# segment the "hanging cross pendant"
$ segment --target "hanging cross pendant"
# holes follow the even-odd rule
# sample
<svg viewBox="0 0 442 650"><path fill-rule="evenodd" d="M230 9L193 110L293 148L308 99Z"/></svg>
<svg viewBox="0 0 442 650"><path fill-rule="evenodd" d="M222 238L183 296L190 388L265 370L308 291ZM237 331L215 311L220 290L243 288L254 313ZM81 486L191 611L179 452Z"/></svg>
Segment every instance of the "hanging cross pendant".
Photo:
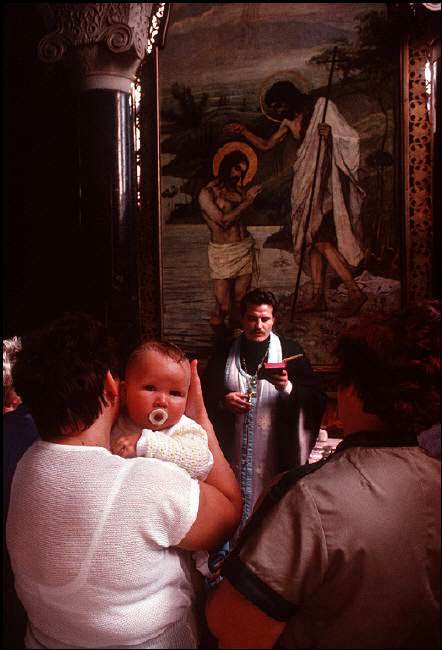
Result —
<svg viewBox="0 0 442 650"><path fill-rule="evenodd" d="M247 400L250 405L252 401L252 398L256 396L256 391L254 391L252 387L249 387L247 391Z"/></svg>
<svg viewBox="0 0 442 650"><path fill-rule="evenodd" d="M256 397L256 391L257 381L256 376L252 376L249 382L248 381L247 396L248 403L251 404L253 396L254 397Z"/></svg>

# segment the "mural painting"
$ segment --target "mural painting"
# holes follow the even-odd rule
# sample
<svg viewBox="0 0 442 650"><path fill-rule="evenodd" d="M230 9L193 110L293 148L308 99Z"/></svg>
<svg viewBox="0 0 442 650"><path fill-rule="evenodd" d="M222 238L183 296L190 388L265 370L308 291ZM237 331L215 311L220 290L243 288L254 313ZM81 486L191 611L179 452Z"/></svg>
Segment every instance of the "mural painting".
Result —
<svg viewBox="0 0 442 650"><path fill-rule="evenodd" d="M362 312L398 309L402 293L402 224L400 214L400 182L399 47L390 36L385 3L279 3L173 4L166 45L159 58L161 169L162 335L181 344L189 354L206 357L216 338L238 326L238 301L248 288L258 286L273 290L281 302L277 330L299 341L316 367L332 364L333 345L343 326Z"/></svg>

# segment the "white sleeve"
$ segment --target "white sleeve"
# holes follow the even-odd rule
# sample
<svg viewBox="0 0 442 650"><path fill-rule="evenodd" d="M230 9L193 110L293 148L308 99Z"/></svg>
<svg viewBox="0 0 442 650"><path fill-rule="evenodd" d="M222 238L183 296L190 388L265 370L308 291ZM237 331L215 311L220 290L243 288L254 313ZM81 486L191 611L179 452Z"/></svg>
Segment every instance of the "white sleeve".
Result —
<svg viewBox="0 0 442 650"><path fill-rule="evenodd" d="M189 420L184 424L173 428L169 434L161 431L153 431L149 429L144 429L137 444L137 455L172 462L187 471L192 478L203 480L207 477L213 465L213 457L208 447L207 432L196 423Z"/></svg>
<svg viewBox="0 0 442 650"><path fill-rule="evenodd" d="M198 513L200 493L199 482L191 478L187 472L173 463L150 458L136 458L124 460L133 464L126 483L123 487L124 499L131 511L138 510L139 514L139 524L145 536L159 546L166 548L178 545L188 532L194 523Z"/></svg>
<svg viewBox="0 0 442 650"><path fill-rule="evenodd" d="M285 387L281 393L281 394L286 395L290 395L293 389L293 384L290 379L288 381Z"/></svg>

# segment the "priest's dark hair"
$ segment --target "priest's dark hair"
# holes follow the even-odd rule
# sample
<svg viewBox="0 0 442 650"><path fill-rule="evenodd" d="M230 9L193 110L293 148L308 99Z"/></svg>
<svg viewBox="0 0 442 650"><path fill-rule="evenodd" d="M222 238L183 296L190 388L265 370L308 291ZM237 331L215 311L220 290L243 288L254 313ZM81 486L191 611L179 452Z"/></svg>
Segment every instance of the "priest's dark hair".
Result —
<svg viewBox="0 0 442 650"><path fill-rule="evenodd" d="M240 305L240 312L242 317L244 315L249 305L263 305L261 304L271 305L273 309L273 316L275 316L277 311L278 305L278 301L275 295L272 291L259 288L255 288L245 294L242 299Z"/></svg>

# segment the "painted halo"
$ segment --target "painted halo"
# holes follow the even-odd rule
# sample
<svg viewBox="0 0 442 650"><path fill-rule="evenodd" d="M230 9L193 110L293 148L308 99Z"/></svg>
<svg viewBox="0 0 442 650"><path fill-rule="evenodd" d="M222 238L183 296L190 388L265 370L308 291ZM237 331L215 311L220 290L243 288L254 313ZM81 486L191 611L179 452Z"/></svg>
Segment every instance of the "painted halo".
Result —
<svg viewBox="0 0 442 650"><path fill-rule="evenodd" d="M237 141L233 141L225 144L217 151L213 158L213 163L212 167L214 176L217 177L219 172L220 165L225 156L235 151L240 151L248 158L248 167L243 184L246 185L251 181L257 172L258 162L257 156L253 148L243 142Z"/></svg>
<svg viewBox="0 0 442 650"><path fill-rule="evenodd" d="M311 83L300 73L292 70L288 70L272 74L272 75L265 79L261 87L260 98L259 97L261 111L266 118L273 122L280 124L282 120L274 118L267 112L268 108L264 100L266 94L272 85L279 81L289 81L301 91L306 94L309 94L312 89Z"/></svg>

